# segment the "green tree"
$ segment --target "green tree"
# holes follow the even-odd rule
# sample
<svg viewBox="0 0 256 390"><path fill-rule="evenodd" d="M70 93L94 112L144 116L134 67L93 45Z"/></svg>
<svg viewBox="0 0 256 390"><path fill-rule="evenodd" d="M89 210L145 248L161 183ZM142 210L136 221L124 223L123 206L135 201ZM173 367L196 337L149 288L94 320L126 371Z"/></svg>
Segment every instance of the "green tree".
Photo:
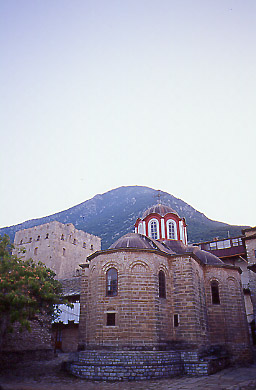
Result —
<svg viewBox="0 0 256 390"><path fill-rule="evenodd" d="M30 320L34 318L40 313L49 315L53 317L56 314L55 305L61 303L68 303L63 300L62 293L62 288L60 282L54 279L55 273L42 263L35 264L32 259L25 261L16 256L11 254L13 247L8 236L6 235L3 237L0 236L0 349L1 349L6 332L11 331L13 323L18 322L20 325L20 332L25 328L30 330Z"/></svg>

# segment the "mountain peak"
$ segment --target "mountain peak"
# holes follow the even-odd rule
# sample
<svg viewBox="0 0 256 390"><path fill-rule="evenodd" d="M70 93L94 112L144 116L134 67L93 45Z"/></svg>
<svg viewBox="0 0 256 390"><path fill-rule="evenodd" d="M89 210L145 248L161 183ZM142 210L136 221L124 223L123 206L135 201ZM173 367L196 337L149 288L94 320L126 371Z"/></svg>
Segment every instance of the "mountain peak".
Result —
<svg viewBox="0 0 256 390"><path fill-rule="evenodd" d="M188 226L188 238L190 242L197 242L211 240L216 237L223 238L230 236L240 236L241 230L244 226L234 226L223 223L210 220L204 215L182 200L177 198L166 192L142 186L123 186L114 189L102 194L97 194L92 198L68 209L46 217L30 220L17 225L0 229L0 235L8 234L13 241L16 231L42 224L55 220L64 223L72 223L76 228L98 236L102 238L102 248L106 250L115 240L123 235L134 231L134 225L138 217L141 217L144 211L158 202L159 192L161 195L161 203L170 207L177 212L180 216L185 218Z"/></svg>

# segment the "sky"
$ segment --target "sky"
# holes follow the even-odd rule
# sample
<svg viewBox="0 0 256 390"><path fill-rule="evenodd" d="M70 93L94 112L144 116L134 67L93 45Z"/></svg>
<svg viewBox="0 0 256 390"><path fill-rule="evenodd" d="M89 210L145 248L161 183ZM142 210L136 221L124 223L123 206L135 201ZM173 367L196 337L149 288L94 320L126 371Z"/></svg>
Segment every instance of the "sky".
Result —
<svg viewBox="0 0 256 390"><path fill-rule="evenodd" d="M256 152L255 108L256 104L256 0L31 0L0 0L0 127L1 131L0 174L0 227L14 225L30 219L46 216L69 208L119 186L140 185L165 191L183 200L212 219L236 225L256 226L256 182L255 178Z"/></svg>

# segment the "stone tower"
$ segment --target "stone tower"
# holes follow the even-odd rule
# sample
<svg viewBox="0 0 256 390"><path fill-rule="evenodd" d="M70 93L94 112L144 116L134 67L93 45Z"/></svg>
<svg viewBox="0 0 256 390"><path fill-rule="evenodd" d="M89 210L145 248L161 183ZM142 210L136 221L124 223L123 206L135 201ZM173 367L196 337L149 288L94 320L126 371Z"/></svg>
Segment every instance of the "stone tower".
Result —
<svg viewBox="0 0 256 390"><path fill-rule="evenodd" d="M65 224L55 221L19 231L15 234L14 244L15 248L14 253L26 260L31 258L36 262L40 261L55 272L57 279L66 279L74 276L78 276L81 270L79 264L83 263L89 255L101 249L101 238L76 229L72 223ZM21 252L24 247L25 253Z"/></svg>

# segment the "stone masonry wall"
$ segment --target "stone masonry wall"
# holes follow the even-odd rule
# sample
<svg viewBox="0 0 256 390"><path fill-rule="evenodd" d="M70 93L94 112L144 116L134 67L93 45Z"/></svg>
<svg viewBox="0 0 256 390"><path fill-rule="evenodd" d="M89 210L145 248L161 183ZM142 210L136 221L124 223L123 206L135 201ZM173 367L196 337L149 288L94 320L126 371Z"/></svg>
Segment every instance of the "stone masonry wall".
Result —
<svg viewBox="0 0 256 390"><path fill-rule="evenodd" d="M89 255L96 251L101 249L101 240L100 238L80 230L75 229L72 224L64 224L54 221L49 223L19 231L15 234L14 244L16 248L14 253L26 260L30 258L37 262L40 261L53 270L56 274L56 279L61 279L70 278L80 273L80 269L79 264L83 263ZM22 247L26 250L25 255L21 251Z"/></svg>
<svg viewBox="0 0 256 390"><path fill-rule="evenodd" d="M189 256L177 257L169 257L147 252L125 252L119 251L106 254L102 254L91 260L89 272L88 300L85 299L85 291L82 287L80 325L81 341L91 347L98 346L142 346L146 347L155 346L163 347L173 342L183 343L196 345L205 343L207 339L207 324L205 300L203 277L203 272L199 264ZM118 270L118 295L113 297L106 296L106 271L113 266ZM158 274L161 269L165 272L166 280L166 298L159 298L159 287ZM107 313L115 313L116 321L115 326L107 326ZM174 314L178 319L178 323L174 321Z"/></svg>
<svg viewBox="0 0 256 390"><path fill-rule="evenodd" d="M153 254L155 262L147 255L134 253L128 257L125 253L117 252L112 254L98 256L90 265L89 287L88 310L88 343L92 345L147 345L156 344L158 339L156 322L159 322L159 301L156 300L158 285L158 276L157 267L160 267L160 261ZM106 296L106 272L110 267L115 267L118 272L118 295L111 297ZM107 318L107 313L115 313L116 319L116 326L106 326ZM161 263L166 263L165 258L161 258ZM158 321L155 319L158 315Z"/></svg>
<svg viewBox="0 0 256 390"><path fill-rule="evenodd" d="M9 351L7 352L18 351L26 351L47 350L51 350L53 349L51 341L51 324L50 319L46 316L38 316L38 318L32 321L30 321L31 331L25 330L19 333L20 325L16 322L13 327L13 332L6 335L3 346L3 351Z"/></svg>
<svg viewBox="0 0 256 390"><path fill-rule="evenodd" d="M249 336L244 302L239 271L235 269L227 269L211 267L207 267L205 270L205 285L207 304L209 335L210 344L225 344L232 355L232 361L241 360L249 361L251 358L251 352L249 344ZM212 304L211 284L210 286L211 280L217 280L219 283L220 304Z"/></svg>
<svg viewBox="0 0 256 390"><path fill-rule="evenodd" d="M199 264L193 259L193 258L186 256L188 257L177 257L170 261L170 272L173 278L173 304L172 311L179 316L179 325L173 328L173 338L178 341L200 345L205 342L207 338L205 308L205 297L203 287L203 273Z"/></svg>
<svg viewBox="0 0 256 390"><path fill-rule="evenodd" d="M255 264L256 262L256 232L256 228L252 228L252 229L245 230L245 243L247 255L248 263L249 266ZM254 317L255 323L256 321L256 273L250 270L249 271L249 283L251 294L252 306L253 304Z"/></svg>
<svg viewBox="0 0 256 390"><path fill-rule="evenodd" d="M68 363L67 367L70 373L81 378L98 381L106 381L143 380L167 378L183 374L192 375L205 375L214 373L224 368L228 365L228 358L224 356L217 358L200 358L198 351L170 351L166 352L152 351L142 351L138 352L132 351L118 351L113 352L103 351L86 351L80 352L77 360Z"/></svg>

